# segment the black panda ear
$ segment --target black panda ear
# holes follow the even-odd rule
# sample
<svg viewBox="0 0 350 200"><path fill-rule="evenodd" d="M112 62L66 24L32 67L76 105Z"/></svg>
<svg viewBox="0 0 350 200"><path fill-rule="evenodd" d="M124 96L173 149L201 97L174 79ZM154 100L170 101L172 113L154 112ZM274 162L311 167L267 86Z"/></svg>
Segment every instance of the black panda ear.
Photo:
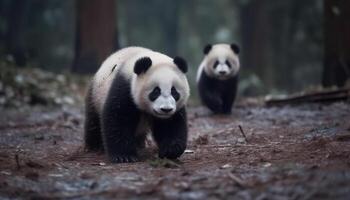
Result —
<svg viewBox="0 0 350 200"><path fill-rule="evenodd" d="M237 54L239 54L240 50L239 46L236 44L232 43L230 46L233 51Z"/></svg>
<svg viewBox="0 0 350 200"><path fill-rule="evenodd" d="M139 59L135 62L134 71L135 74L140 75L142 73L146 72L152 64L152 60L148 57L143 57Z"/></svg>
<svg viewBox="0 0 350 200"><path fill-rule="evenodd" d="M175 57L173 61L182 72L185 73L188 71L187 63L183 58L179 57Z"/></svg>
<svg viewBox="0 0 350 200"><path fill-rule="evenodd" d="M210 44L208 44L204 47L203 52L205 55L209 53L212 48L212 45Z"/></svg>

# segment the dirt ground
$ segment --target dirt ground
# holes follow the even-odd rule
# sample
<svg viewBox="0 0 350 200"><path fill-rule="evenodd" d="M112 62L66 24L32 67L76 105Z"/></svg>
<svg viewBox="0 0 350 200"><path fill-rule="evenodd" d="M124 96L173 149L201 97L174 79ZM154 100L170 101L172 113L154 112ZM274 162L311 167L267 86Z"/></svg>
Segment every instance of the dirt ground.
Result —
<svg viewBox="0 0 350 200"><path fill-rule="evenodd" d="M350 104L342 102L329 105L307 104L296 106L272 107L244 104L236 106L231 116L212 115L203 107L189 108L189 140L187 152L177 161L162 160L156 159L156 150L151 143L143 155L144 161L131 164L109 164L103 154L84 153L82 149L83 113L80 108L72 107L55 108L39 107L24 108L20 110L10 109L1 110L0 125L0 199L172 199L350 199Z"/></svg>

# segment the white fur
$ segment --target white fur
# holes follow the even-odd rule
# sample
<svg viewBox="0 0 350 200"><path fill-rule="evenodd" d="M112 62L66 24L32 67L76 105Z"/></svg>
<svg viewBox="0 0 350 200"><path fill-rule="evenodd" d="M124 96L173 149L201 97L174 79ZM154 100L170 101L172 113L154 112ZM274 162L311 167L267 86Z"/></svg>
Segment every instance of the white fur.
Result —
<svg viewBox="0 0 350 200"><path fill-rule="evenodd" d="M187 101L189 96L189 87L188 82L186 77L178 68L171 59L171 62L166 62L158 63L154 65L144 74L138 77L133 79L132 86L132 92L133 98L136 104L140 109L159 117L164 118L168 117L175 113L179 109L183 107ZM161 89L161 93L160 97L153 102L150 101L148 97L149 93L157 86ZM171 89L173 85L177 90L180 93L181 97L177 103L171 95ZM169 108L173 109L171 113L166 114L161 111L162 108Z"/></svg>
<svg viewBox="0 0 350 200"><path fill-rule="evenodd" d="M201 75L204 70L209 77L217 78L223 80L224 80L235 75L239 72L240 66L238 55L234 53L234 52L228 44L217 44L212 46L211 50L209 52L204 58L199 67L197 73L196 81L198 83ZM213 66L216 61L217 60L219 61L219 65L214 69L213 70ZM225 63L227 59L230 63L232 68L229 68ZM224 75L220 75L220 71L225 72L225 74Z"/></svg>
<svg viewBox="0 0 350 200"><path fill-rule="evenodd" d="M125 78L130 79L131 75L132 75L132 71L127 73L127 68L124 63L131 58L142 52L147 51L151 51L141 47L130 47L122 49L111 55L104 61L99 69L95 75L93 79L92 85L93 89L92 90L93 102L95 106L99 113L101 113L106 98L111 84L114 78L119 71L123 73ZM116 66L113 71L112 73L113 66Z"/></svg>
<svg viewBox="0 0 350 200"><path fill-rule="evenodd" d="M112 82L117 73L122 73L122 76L131 82L131 94L134 101L139 109L160 117L167 117L175 112L180 108L182 108L187 101L189 96L189 86L185 74L180 71L177 66L173 63L173 59L163 54L141 47L128 47L114 53L105 60L94 77L93 82L93 102L99 113L101 113ZM152 65L145 74L137 75L134 72L134 66L136 61L143 57L150 57L152 61ZM155 86L161 87L161 96L153 102L149 100L148 96ZM176 87L181 96L180 100L177 102L171 97L171 88L172 86ZM174 110L167 116L161 112L161 108L171 108ZM116 65L116 66L112 73L112 68Z"/></svg>

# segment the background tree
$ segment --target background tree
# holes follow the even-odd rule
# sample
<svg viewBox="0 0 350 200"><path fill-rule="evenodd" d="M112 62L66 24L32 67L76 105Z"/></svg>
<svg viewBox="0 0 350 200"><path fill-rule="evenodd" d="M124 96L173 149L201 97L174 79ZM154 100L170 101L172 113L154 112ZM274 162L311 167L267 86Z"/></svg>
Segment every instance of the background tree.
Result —
<svg viewBox="0 0 350 200"><path fill-rule="evenodd" d="M323 80L322 82L324 86L333 86L331 85L343 86L350 77L350 10L350 0L324 0L324 34L325 40L324 51L324 61Z"/></svg>
<svg viewBox="0 0 350 200"><path fill-rule="evenodd" d="M14 60L17 65L22 66L26 65L28 54L28 50L26 44L25 38L27 17L29 6L28 0L13 0L8 3L8 11L5 15L7 20L7 30L4 38L6 42L5 46L6 50L6 53L12 55Z"/></svg>
<svg viewBox="0 0 350 200"><path fill-rule="evenodd" d="M185 57L190 66L188 76L193 89L195 85L196 70L203 57L202 50L206 43L238 43L242 48L240 56L242 65L240 91L246 95L262 95L268 93L287 93L301 90L308 86L320 84L322 79L323 59L328 53L323 54L323 1L317 0L286 0L282 1L268 0L222 0L218 1L206 0L173 1L169 0L108 0L104 1L92 0L78 0L72 1L52 0L48 1L36 0L0 0L0 59L14 54L7 50L11 46L19 46L23 53L28 65L41 67L51 71L72 71L82 73L92 73L110 53L117 49L119 43L121 47L137 45L147 47L172 56L177 54ZM325 30L346 35L342 27L346 25L346 17L342 17L338 23L338 30L331 21L331 27ZM333 6L333 12L337 13L347 7L347 2L338 0L339 8ZM327 34L329 41L340 38L339 35ZM329 73L324 70L326 75L333 74L335 70L332 66ZM341 71L340 76L346 74Z"/></svg>
<svg viewBox="0 0 350 200"><path fill-rule="evenodd" d="M72 67L72 71L78 73L91 73L95 72L103 60L111 53L118 48L116 17L116 13L115 0L106 0L102 1L98 0L77 0L76 7L76 24L77 28L76 33L75 56Z"/></svg>
<svg viewBox="0 0 350 200"><path fill-rule="evenodd" d="M160 11L160 12L155 11L154 13L159 15L158 16L161 21L161 26L163 27L162 31L164 32L165 41L167 41L167 45L166 52L168 55L173 57L177 55L178 53L179 33L180 9L182 5L183 1L184 0L179 0L175 1L171 0L165 1L163 0L159 1L155 2L159 5L155 7L163 7Z"/></svg>
<svg viewBox="0 0 350 200"><path fill-rule="evenodd" d="M273 80L271 70L271 63L268 55L271 51L270 40L270 22L269 7L268 0L252 0L247 3L244 3L241 8L240 15L242 50L242 66L247 69L254 72L265 81L266 86L270 86L273 84Z"/></svg>

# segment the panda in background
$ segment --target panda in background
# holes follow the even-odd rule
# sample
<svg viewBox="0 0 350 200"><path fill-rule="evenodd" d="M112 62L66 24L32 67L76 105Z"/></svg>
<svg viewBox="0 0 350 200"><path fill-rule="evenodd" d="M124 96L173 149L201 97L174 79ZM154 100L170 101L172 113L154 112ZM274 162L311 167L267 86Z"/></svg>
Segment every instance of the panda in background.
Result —
<svg viewBox="0 0 350 200"><path fill-rule="evenodd" d="M219 44L213 45L207 44L203 51L205 55L203 60L198 69L197 76L197 85L199 93L200 98L203 104L216 114L230 114L236 95L238 83L238 75L240 68L240 64L238 56L240 49L236 44Z"/></svg>
<svg viewBox="0 0 350 200"><path fill-rule="evenodd" d="M89 87L86 99L85 139L85 148L89 151L105 151L110 161L115 163L130 162L138 161L137 149L145 147L145 138L147 133L151 131L159 150L159 157L173 159L177 158L182 155L186 147L187 141L187 121L185 105L189 96L189 85L186 77L187 67L186 61L181 58L177 57L173 59L163 54L141 47L129 47L118 51L106 59L94 77Z"/></svg>

